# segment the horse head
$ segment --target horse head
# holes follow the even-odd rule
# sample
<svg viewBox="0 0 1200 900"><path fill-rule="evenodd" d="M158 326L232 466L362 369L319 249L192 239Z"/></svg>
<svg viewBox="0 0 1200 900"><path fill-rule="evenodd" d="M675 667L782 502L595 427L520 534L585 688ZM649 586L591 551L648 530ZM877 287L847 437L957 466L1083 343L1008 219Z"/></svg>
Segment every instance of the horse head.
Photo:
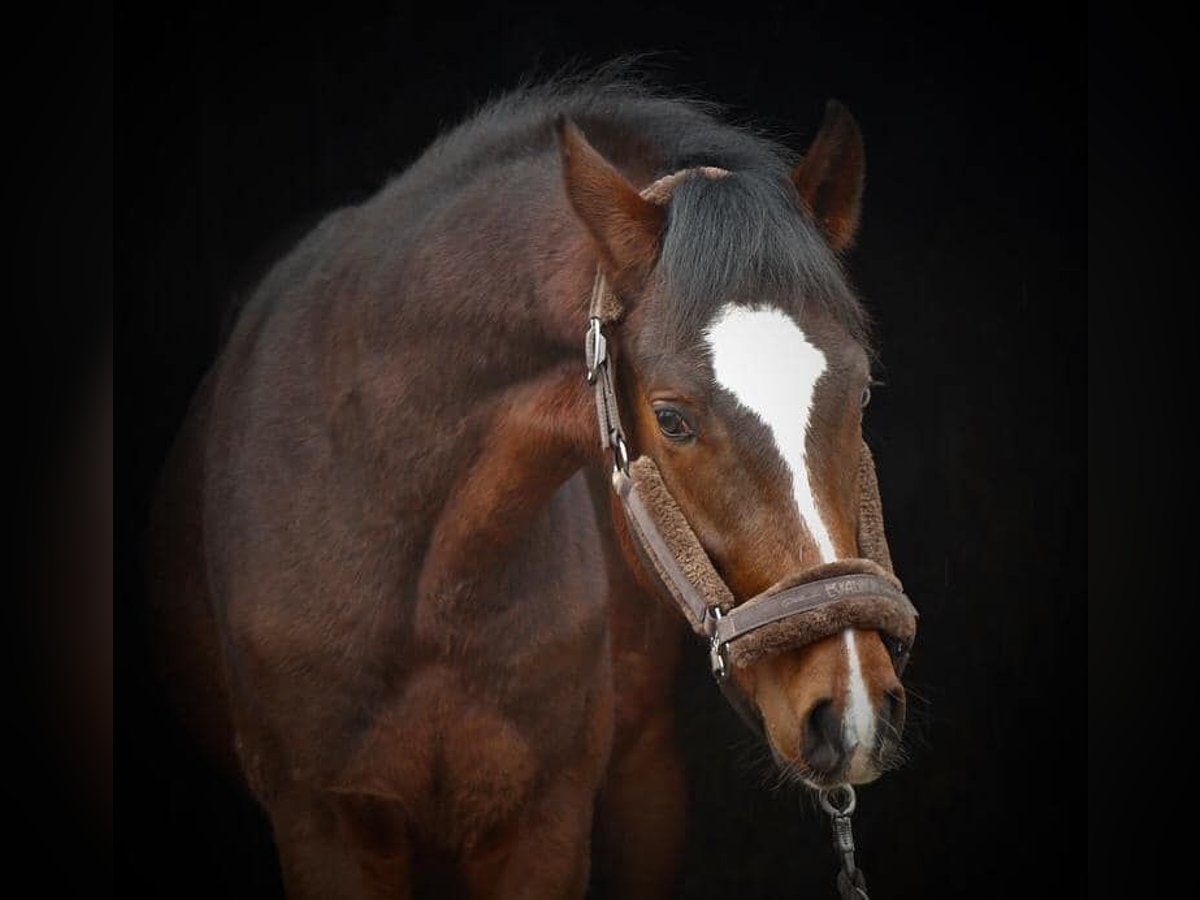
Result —
<svg viewBox="0 0 1200 900"><path fill-rule="evenodd" d="M791 171L695 166L666 177L641 191L588 142L576 125L562 120L558 130L566 194L595 244L599 267L621 306L620 324L609 341L631 454L649 457L736 604L821 566L863 558L864 497L875 491L873 464L862 448L862 417L870 395L871 356L864 313L845 276L838 254L852 243L857 227L864 176L863 142L856 122L842 106L830 103L823 125L803 159ZM892 637L874 629L853 627L731 668L730 678L754 706L775 757L787 770L813 786L870 782L895 761L907 703L898 672L904 653ZM626 531L618 528L631 567L652 583Z"/></svg>

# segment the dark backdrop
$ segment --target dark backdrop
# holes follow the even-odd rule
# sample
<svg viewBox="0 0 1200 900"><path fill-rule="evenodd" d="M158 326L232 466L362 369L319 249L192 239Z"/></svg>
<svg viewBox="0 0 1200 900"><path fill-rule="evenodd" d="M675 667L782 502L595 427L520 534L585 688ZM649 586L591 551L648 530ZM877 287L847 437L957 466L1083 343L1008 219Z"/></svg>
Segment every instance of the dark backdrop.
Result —
<svg viewBox="0 0 1200 900"><path fill-rule="evenodd" d="M838 97L856 114L866 136L869 172L862 232L849 266L878 324L883 380L867 416L897 569L922 613L921 637L912 662L911 763L860 794L859 856L879 896L1006 896L1025 889L1083 891L1082 855L1060 839L1074 809L1082 809L1085 736L1084 442L1084 25L1041 6L949 10L892 3L889 13L855 11L835 3L601 4L515 3L483 10L442 3L194 11L118 11L116 317L122 415L115 557L121 808L116 847L120 893L181 894L215 896L279 891L263 822L201 769L171 727L147 670L141 633L138 545L156 472L196 384L213 357L229 298L275 239L336 205L367 196L419 154L437 133L528 72L547 72L570 60L598 63L630 51L662 51L650 64L665 82L729 104L738 119L755 119L800 149L816 130L825 98ZM683 894L691 897L831 895L833 864L824 821L794 794L770 790L767 766L712 687L697 651L683 681L680 704L694 799Z"/></svg>

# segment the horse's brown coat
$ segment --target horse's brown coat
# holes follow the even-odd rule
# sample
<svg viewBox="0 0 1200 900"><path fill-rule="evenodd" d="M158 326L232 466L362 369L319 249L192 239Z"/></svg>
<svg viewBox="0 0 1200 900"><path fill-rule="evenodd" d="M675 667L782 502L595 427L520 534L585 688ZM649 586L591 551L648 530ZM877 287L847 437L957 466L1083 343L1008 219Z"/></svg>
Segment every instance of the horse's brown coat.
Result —
<svg viewBox="0 0 1200 900"><path fill-rule="evenodd" d="M598 848L618 897L668 893L681 848L686 794L669 701L684 631L641 570L606 485L580 347L596 263L633 300L648 293L665 213L636 195L671 155L641 120L623 124L584 103L580 121L603 138L603 155L560 118L539 114L528 124L509 108L524 136L489 162L487 128L498 128L499 114L441 138L435 149L367 203L331 215L264 278L204 383L165 470L155 514L149 564L163 659L180 708L215 754L233 762L272 819L287 890L294 896L390 896L463 890L477 896L580 896L587 881L594 810ZM768 455L734 454L744 419L718 405L709 429L726 433L706 460L659 445L648 401L664 382L635 341L652 333L652 303L633 304L615 351L634 444L655 456L667 479L712 486L725 468L725 496L676 493L703 543L738 596L746 596L811 563L812 550ZM839 541L853 547L857 519L851 492L858 457L830 453L818 474ZM837 666L818 644L801 656L826 688ZM838 412L830 441L858 440L857 418ZM716 128L704 117L670 107L679 128ZM853 394L865 363L853 363L839 392ZM838 325L816 325L846 343Z"/></svg>

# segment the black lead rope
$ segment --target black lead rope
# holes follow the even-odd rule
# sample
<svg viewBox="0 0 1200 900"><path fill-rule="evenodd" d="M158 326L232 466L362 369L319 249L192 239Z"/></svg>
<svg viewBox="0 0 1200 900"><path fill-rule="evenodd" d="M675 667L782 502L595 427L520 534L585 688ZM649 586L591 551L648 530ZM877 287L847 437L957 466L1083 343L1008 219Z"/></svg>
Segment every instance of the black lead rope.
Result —
<svg viewBox="0 0 1200 900"><path fill-rule="evenodd" d="M822 808L831 818L835 850L838 855L840 866L836 882L840 900L869 900L863 871L857 867L854 856L855 848L852 827L851 816L856 807L856 793L849 783L820 791L819 798Z"/></svg>

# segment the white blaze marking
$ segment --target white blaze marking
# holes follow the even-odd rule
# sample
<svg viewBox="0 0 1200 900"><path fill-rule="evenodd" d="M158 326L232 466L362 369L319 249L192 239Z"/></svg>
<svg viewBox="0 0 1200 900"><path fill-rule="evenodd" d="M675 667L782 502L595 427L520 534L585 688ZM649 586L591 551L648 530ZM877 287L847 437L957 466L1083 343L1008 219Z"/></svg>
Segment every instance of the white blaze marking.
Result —
<svg viewBox="0 0 1200 900"><path fill-rule="evenodd" d="M778 449L791 472L793 494L802 520L815 540L823 563L837 558L829 532L818 511L806 462L806 438L816 385L828 366L825 354L810 342L792 319L778 309L753 309L727 304L716 316L706 332L717 382L765 423L773 435Z"/></svg>
<svg viewBox="0 0 1200 900"><path fill-rule="evenodd" d="M863 674L855 636L853 629L846 629L843 633L849 667L848 696L843 721L843 738L847 748L852 748L851 773L862 769L874 747L876 720Z"/></svg>
<svg viewBox="0 0 1200 900"><path fill-rule="evenodd" d="M816 386L828 366L825 354L811 343L792 319L776 308L755 310L729 304L719 312L706 332L717 382L767 425L791 474L793 495L802 520L816 542L822 563L838 558L827 527L819 513L808 470L806 439ZM846 748L853 748L849 776L854 779L866 776L871 770L870 755L875 745L876 719L864 677L853 628L843 632L849 675L842 727Z"/></svg>

